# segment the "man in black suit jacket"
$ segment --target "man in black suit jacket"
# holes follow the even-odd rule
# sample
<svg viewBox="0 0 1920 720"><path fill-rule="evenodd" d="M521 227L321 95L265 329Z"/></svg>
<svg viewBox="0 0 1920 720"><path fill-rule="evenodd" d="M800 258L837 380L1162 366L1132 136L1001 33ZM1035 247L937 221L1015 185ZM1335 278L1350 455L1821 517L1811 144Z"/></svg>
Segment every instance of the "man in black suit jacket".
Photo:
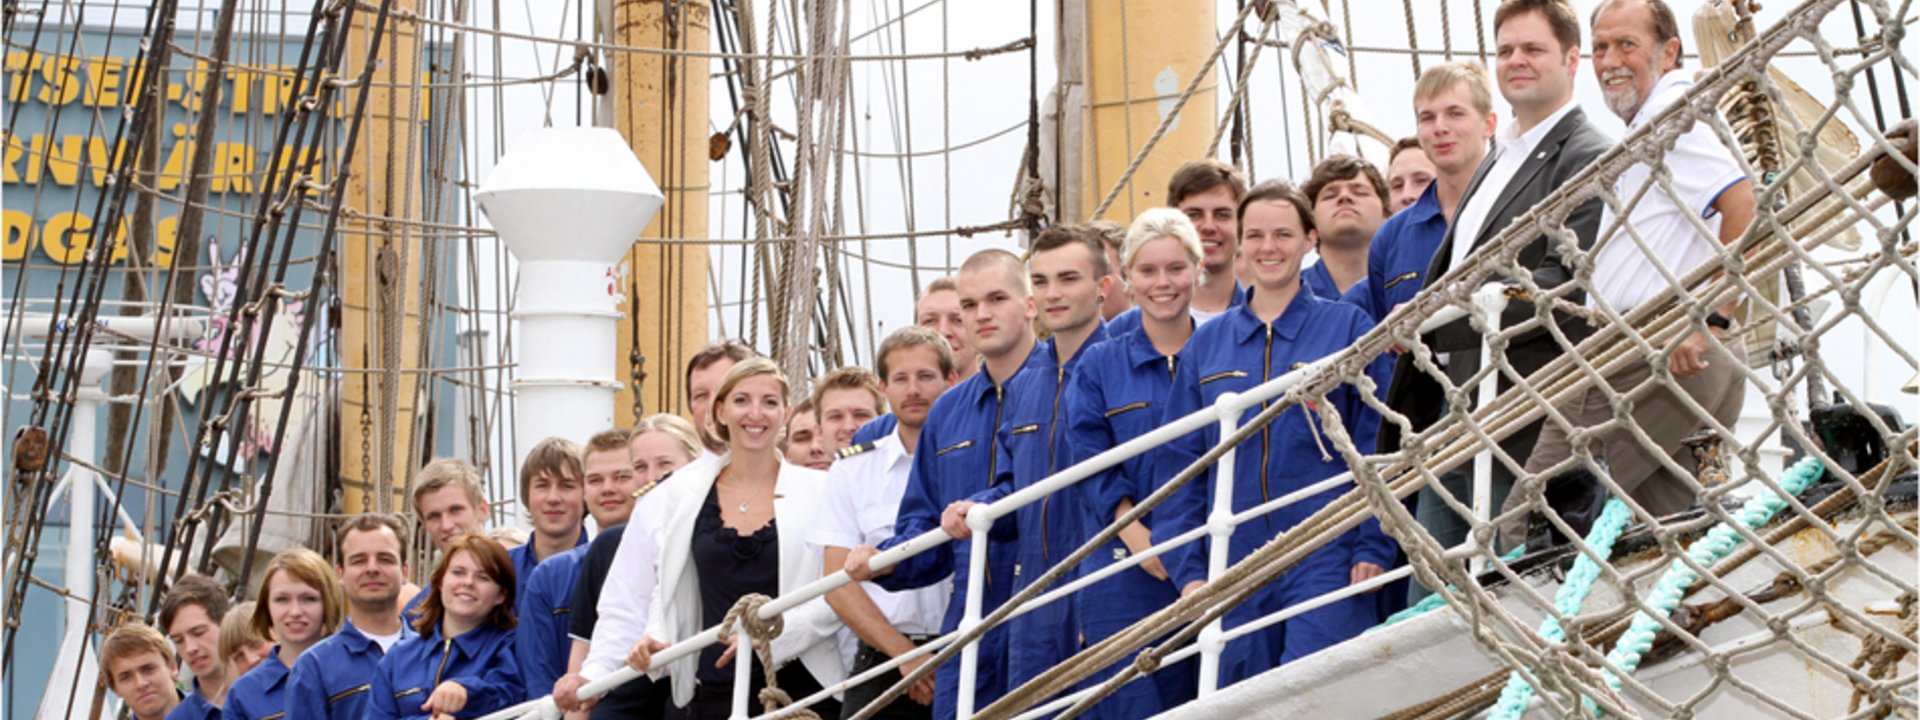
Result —
<svg viewBox="0 0 1920 720"><path fill-rule="evenodd" d="M1438 285L1447 271L1467 255L1499 237L1508 226L1582 170L1612 143L1595 129L1572 100L1572 85L1579 59L1580 21L1569 0L1505 0L1495 14L1497 50L1496 73L1502 96L1513 106L1514 122L1499 132L1496 149L1479 166L1428 269L1429 285ZM1415 367L1410 353L1400 356L1385 400L1392 409L1408 418L1415 433L1433 424L1448 411L1443 385L1434 377ZM1426 336L1425 343L1443 363L1450 383L1461 385L1481 368L1481 335L1462 320ZM1557 287L1572 279L1557 242L1542 233L1518 254L1518 262L1541 288ZM1530 374L1564 351L1543 326L1511 339L1504 356L1520 377ZM1425 488L1417 507L1422 524L1445 546L1464 540L1468 524ZM1583 248L1591 248L1597 233L1602 204L1597 199L1581 205L1564 220ZM1500 443L1516 464L1524 463L1538 434L1538 422ZM1471 504L1470 470L1463 467L1442 477L1450 492L1463 503ZM1496 459L1491 508L1500 507L1514 474ZM1535 315L1533 305L1514 301L1503 314L1502 327L1512 327ZM1385 452L1399 448L1402 440L1401 428L1390 420L1383 423L1377 446ZM1579 324L1563 324L1564 330L1579 339Z"/></svg>

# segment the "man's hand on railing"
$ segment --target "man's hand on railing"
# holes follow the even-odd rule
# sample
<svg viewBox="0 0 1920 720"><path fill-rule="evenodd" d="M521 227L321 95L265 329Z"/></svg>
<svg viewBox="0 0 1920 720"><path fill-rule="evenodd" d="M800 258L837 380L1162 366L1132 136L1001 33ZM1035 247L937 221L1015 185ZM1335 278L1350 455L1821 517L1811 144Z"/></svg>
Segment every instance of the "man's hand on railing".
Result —
<svg viewBox="0 0 1920 720"><path fill-rule="evenodd" d="M1192 595L1197 592L1206 585L1206 580L1195 580L1190 582L1182 588L1180 595L1183 599Z"/></svg>
<svg viewBox="0 0 1920 720"><path fill-rule="evenodd" d="M1144 553L1152 547L1151 532L1144 524L1136 520L1121 529L1118 535L1130 554L1137 555ZM1139 568L1158 580L1167 581L1170 576L1160 558L1156 556L1142 561ZM1116 519L1132 510L1133 506L1131 500L1123 500L1116 509Z"/></svg>
<svg viewBox="0 0 1920 720"><path fill-rule="evenodd" d="M872 545L862 545L854 548L849 552L844 568L845 571L852 580L864 582L871 581L880 576L890 574L894 568L890 566L877 572L870 569L869 562L882 552Z"/></svg>
<svg viewBox="0 0 1920 720"><path fill-rule="evenodd" d="M552 693L556 706L566 712L582 712L591 711L598 701L599 696L582 701L578 696L578 690L590 681L579 673L570 673L563 676L556 682Z"/></svg>
<svg viewBox="0 0 1920 720"><path fill-rule="evenodd" d="M961 500L949 504L942 514L941 521L941 527L949 536L959 540L965 540L971 537L972 531L966 520L968 510L977 503Z"/></svg>
<svg viewBox="0 0 1920 720"><path fill-rule="evenodd" d="M931 706L934 694L934 675L930 673L908 688L907 695L913 701L924 706ZM920 667L929 661L930 657L924 655L904 663L898 667L898 672L904 677L909 676Z"/></svg>
<svg viewBox="0 0 1920 720"><path fill-rule="evenodd" d="M1385 569L1378 565L1368 562L1357 562L1350 568L1350 585L1356 585L1385 573Z"/></svg>
<svg viewBox="0 0 1920 720"><path fill-rule="evenodd" d="M652 654L668 649L668 643L651 637L642 637L629 652L626 659L627 665L641 672L649 672Z"/></svg>

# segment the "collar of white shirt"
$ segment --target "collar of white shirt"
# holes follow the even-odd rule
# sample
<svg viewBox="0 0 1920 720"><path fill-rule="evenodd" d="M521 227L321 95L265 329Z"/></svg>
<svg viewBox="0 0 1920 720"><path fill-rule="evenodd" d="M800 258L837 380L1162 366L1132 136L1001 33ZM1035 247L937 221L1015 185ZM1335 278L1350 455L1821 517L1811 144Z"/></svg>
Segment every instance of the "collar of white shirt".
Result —
<svg viewBox="0 0 1920 720"><path fill-rule="evenodd" d="M1499 143L1502 155L1519 152L1522 156L1537 146L1548 132L1555 126L1576 106L1570 97L1563 105L1523 134L1518 131L1518 121L1507 124L1501 129Z"/></svg>
<svg viewBox="0 0 1920 720"><path fill-rule="evenodd" d="M1650 121L1652 117L1673 104L1672 100L1664 97L1670 93L1676 97L1693 84L1692 72L1681 69L1675 69L1665 74L1658 80L1627 125L1629 131L1636 129Z"/></svg>

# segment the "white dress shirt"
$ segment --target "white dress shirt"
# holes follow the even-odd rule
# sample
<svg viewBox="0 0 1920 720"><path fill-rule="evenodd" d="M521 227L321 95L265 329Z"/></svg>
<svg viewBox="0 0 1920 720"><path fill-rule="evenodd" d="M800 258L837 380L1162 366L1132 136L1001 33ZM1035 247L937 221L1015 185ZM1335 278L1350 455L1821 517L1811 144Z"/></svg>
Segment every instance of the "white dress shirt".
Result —
<svg viewBox="0 0 1920 720"><path fill-rule="evenodd" d="M875 442L873 449L836 460L828 472L820 514L807 539L817 553L828 547L852 548L862 545L876 545L894 535L894 525L900 501L907 489L913 458L906 450L896 431ZM900 592L890 592L871 582L860 583L888 622L903 634L939 634L951 591L951 578L931 586ZM849 633L842 640L842 655L850 664L858 640Z"/></svg>
<svg viewBox="0 0 1920 720"><path fill-rule="evenodd" d="M1519 132L1517 122L1509 123L1500 129L1496 144L1496 155L1486 175L1455 219L1450 268L1460 267L1480 235L1496 201L1540 142L1576 105L1570 99L1556 111L1524 133Z"/></svg>

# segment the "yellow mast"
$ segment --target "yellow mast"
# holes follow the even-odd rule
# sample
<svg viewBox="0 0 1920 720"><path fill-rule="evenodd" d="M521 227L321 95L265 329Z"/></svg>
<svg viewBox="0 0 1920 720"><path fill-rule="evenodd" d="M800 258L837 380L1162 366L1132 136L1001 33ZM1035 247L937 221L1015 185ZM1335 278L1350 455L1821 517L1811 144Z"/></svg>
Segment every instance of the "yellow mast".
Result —
<svg viewBox="0 0 1920 720"><path fill-rule="evenodd" d="M611 59L611 95L614 99L614 127L625 136L666 197L665 206L641 237L649 239L699 239L707 237L709 59L651 53L630 53ZM616 396L616 422L628 426L636 420L636 405L645 414L664 412L684 414L685 392L682 366L688 356L708 343L708 250L706 244L637 242L628 254L628 280L617 290L627 296L618 334L619 365L625 385ZM613 0L612 42L624 46L706 51L710 44L711 18L709 4L650 0ZM643 359L643 367L635 366L635 352Z"/></svg>
<svg viewBox="0 0 1920 720"><path fill-rule="evenodd" d="M1142 210L1165 205L1166 181L1182 163L1206 156L1217 117L1217 79L1205 81L1181 109L1180 116L1131 179L1120 197L1097 219L1087 216L1124 174L1135 153L1144 146L1216 45L1214 3L1133 2L1128 4L1067 0L1061 4L1059 60L1064 102L1061 123L1061 220L1107 219L1125 225Z"/></svg>
<svg viewBox="0 0 1920 720"><path fill-rule="evenodd" d="M413 0L396 0L381 40L357 153L346 160L351 166L341 227L340 284L342 295L341 330L338 337L341 378L340 451L344 512L391 511L404 508L404 486L413 468L407 454L413 440L423 361L422 311L427 298L423 241L416 226L388 220L421 218L422 150L426 134L424 96L413 84L421 78L419 25L410 19L418 4ZM375 12L356 11L343 66L343 77L355 77L372 40Z"/></svg>

